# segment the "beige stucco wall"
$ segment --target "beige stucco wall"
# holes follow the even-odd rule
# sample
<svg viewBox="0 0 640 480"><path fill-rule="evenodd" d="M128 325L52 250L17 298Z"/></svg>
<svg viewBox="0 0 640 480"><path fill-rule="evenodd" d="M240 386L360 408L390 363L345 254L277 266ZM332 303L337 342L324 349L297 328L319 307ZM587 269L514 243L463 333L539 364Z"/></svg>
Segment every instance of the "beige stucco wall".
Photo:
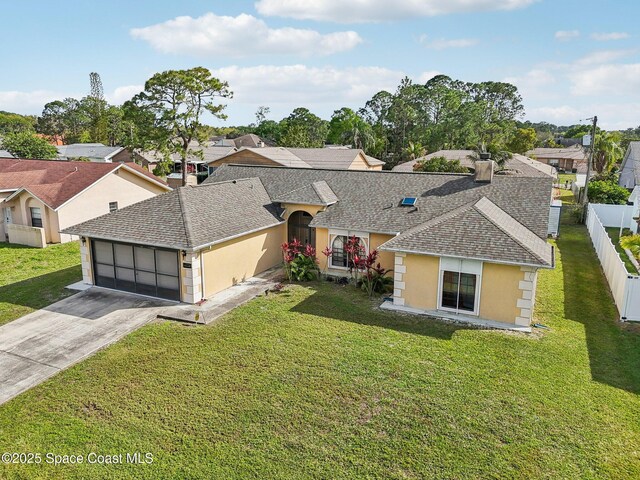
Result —
<svg viewBox="0 0 640 480"><path fill-rule="evenodd" d="M104 214L109 213L109 202L117 201L119 209L165 192L166 189L129 172L120 169L117 174L113 173L109 174L66 204L58 209L58 231ZM63 235L62 241L68 241L72 237L68 235Z"/></svg>
<svg viewBox="0 0 640 480"><path fill-rule="evenodd" d="M423 255L415 255L407 254L403 259L402 263L396 262L394 269L394 297L400 287L404 287L401 297L404 299L404 306L424 310L433 310L437 308L437 298L439 274L439 257Z"/></svg>
<svg viewBox="0 0 640 480"><path fill-rule="evenodd" d="M328 229L324 228L316 228L316 249L319 266L322 273L327 269L327 258L322 252L328 245L329 234Z"/></svg>
<svg viewBox="0 0 640 480"><path fill-rule="evenodd" d="M385 235L381 234L371 233L369 241L370 241L370 250L378 249L378 260L383 268L390 270L394 270L394 258L395 256L393 252L379 250L379 246L384 243L393 238L393 235Z"/></svg>
<svg viewBox="0 0 640 480"><path fill-rule="evenodd" d="M266 270L282 263L282 255L280 247L286 238L286 223L277 226L216 245L209 250L202 251L204 270L204 286L205 298Z"/></svg>
<svg viewBox="0 0 640 480"><path fill-rule="evenodd" d="M519 287L519 282L524 279L524 274L521 270L520 266L495 264L485 262L483 265L480 296L479 315L480 317L506 323L515 323L516 318L519 314L519 309L517 304L521 294Z"/></svg>
<svg viewBox="0 0 640 480"><path fill-rule="evenodd" d="M44 229L28 226L13 224L9 224L7 230L10 243L25 245L38 248L43 248L47 246Z"/></svg>
<svg viewBox="0 0 640 480"><path fill-rule="evenodd" d="M348 168L348 169L353 170L382 170L382 165L370 166L366 161L364 156L361 151Z"/></svg>
<svg viewBox="0 0 640 480"><path fill-rule="evenodd" d="M536 268L483 262L479 303L479 318L508 324L529 325L532 315L535 291ZM438 292L440 277L440 257L426 255L396 254L394 272L394 304L420 310L433 311L438 309Z"/></svg>

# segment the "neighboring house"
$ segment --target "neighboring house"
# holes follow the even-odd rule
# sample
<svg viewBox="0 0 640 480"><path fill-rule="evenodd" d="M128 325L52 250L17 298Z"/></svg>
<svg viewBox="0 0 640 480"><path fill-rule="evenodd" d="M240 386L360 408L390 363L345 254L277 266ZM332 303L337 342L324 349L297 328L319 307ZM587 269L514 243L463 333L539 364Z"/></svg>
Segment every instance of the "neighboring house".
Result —
<svg viewBox="0 0 640 480"><path fill-rule="evenodd" d="M557 173L556 169L527 157L519 154L513 154L511 158L506 161L505 168L500 174L505 174L523 176L536 176L545 175L553 177L557 177ZM448 160L458 160L461 165L472 170L474 169L475 163L470 157L476 153L472 150L440 150L435 152L411 161L405 162L397 165L392 170L398 172L413 172L416 164L420 161L425 160L429 160L436 157L444 157Z"/></svg>
<svg viewBox="0 0 640 480"><path fill-rule="evenodd" d="M68 160L87 159L93 162L103 163L126 162L133 160L130 154L124 147L114 146L106 146L100 143L79 143L75 144L57 146L58 154L58 159L63 160Z"/></svg>
<svg viewBox="0 0 640 480"><path fill-rule="evenodd" d="M223 157L208 163L210 172L225 164L234 164L280 166L298 168L333 169L381 170L385 162L366 155L362 149L305 148L265 147L257 148L244 147Z"/></svg>
<svg viewBox="0 0 640 480"><path fill-rule="evenodd" d="M425 313L474 323L527 330L531 322L538 269L554 267L553 248L546 242L552 179L544 175L530 177L493 175L493 162L476 163L476 174L437 174L229 165L220 166L201 186L189 186L66 229L64 233L82 236L83 281L91 284L193 303L282 263L281 243L295 238L315 246L322 270L334 275L349 276L349 259L344 249L348 236L356 236L367 251L378 249L381 266L394 271L393 302L384 304L388 308ZM333 254L327 259L321 252L328 247Z"/></svg>
<svg viewBox="0 0 640 480"><path fill-rule="evenodd" d="M640 184L640 141L631 141L625 153L620 169L620 173L618 181L619 185L631 190L636 186Z"/></svg>
<svg viewBox="0 0 640 480"><path fill-rule="evenodd" d="M233 139L234 145L238 149L243 147L256 148L260 148L266 146L265 142L258 136L254 134L247 134Z"/></svg>
<svg viewBox="0 0 640 480"><path fill-rule="evenodd" d="M71 235L59 233L64 228L171 190L166 184L136 164L77 162L46 160L0 159L0 209L2 216L0 227L0 241L42 247L49 243L61 243L72 239Z"/></svg>
<svg viewBox="0 0 640 480"><path fill-rule="evenodd" d="M228 145L228 142L208 142L202 145L197 142L192 142L190 148L194 150L201 150L202 157L194 155L187 157L187 180L188 184L197 184L202 182L209 174L208 164L226 156L236 151L235 144ZM154 151L148 151L146 152L135 152L135 161L151 172L164 157L161 153ZM167 180L170 186L174 188L182 185L182 161L179 154L171 154L170 158L172 162L171 173L167 176Z"/></svg>
<svg viewBox="0 0 640 480"><path fill-rule="evenodd" d="M0 149L0 158L14 158L14 156L9 152L5 150Z"/></svg>
<svg viewBox="0 0 640 480"><path fill-rule="evenodd" d="M585 174L587 170L588 158L584 148L578 144L573 146L565 148L536 148L525 153L525 155L534 159L540 162L554 167L560 171Z"/></svg>

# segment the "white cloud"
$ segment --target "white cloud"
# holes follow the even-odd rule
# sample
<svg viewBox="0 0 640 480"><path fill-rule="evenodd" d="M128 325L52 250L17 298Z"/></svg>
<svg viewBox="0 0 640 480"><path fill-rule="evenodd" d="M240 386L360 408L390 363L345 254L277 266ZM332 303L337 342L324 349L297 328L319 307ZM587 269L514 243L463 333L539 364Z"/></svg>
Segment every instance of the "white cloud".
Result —
<svg viewBox="0 0 640 480"><path fill-rule="evenodd" d="M130 85L116 88L113 93L105 95L108 101L113 104L119 105L130 99L135 95L140 92L144 90L144 85Z"/></svg>
<svg viewBox="0 0 640 480"><path fill-rule="evenodd" d="M212 70L213 75L228 82L234 93L233 103L263 104L268 105L282 103L297 106L311 104L328 103L338 109L343 103L356 104L363 103L380 90L394 91L405 74L403 72L379 67L363 67L337 68L329 66L323 67L312 67L300 64L286 66L264 65L247 67L230 66Z"/></svg>
<svg viewBox="0 0 640 480"><path fill-rule="evenodd" d="M576 65L583 66L596 65L611 62L620 58L634 54L635 50L597 50L599 51L594 51L582 57L575 62Z"/></svg>
<svg viewBox="0 0 640 480"><path fill-rule="evenodd" d="M471 38L447 39L442 38L434 39L430 39L425 35L421 35L419 39L420 43L427 48L436 50L440 50L452 48L464 48L474 46L478 44L480 40Z"/></svg>
<svg viewBox="0 0 640 480"><path fill-rule="evenodd" d="M578 96L597 95L622 96L632 96L637 97L640 90L640 63L633 64L606 64L583 70L576 71L569 74L569 78L572 82L571 93Z"/></svg>
<svg viewBox="0 0 640 480"><path fill-rule="evenodd" d="M500 10L511 10L525 7L538 0L396 0L392 3L387 0L330 0L302 2L298 0L258 0L255 5L258 12L262 15L288 17L299 19L327 21L342 23L353 23L380 22L418 17L428 17L448 14Z"/></svg>
<svg viewBox="0 0 640 480"><path fill-rule="evenodd" d="M427 82L429 80L438 75L441 75L441 72L437 71L426 71L422 73L421 73L416 80L417 83L423 84Z"/></svg>
<svg viewBox="0 0 640 480"><path fill-rule="evenodd" d="M579 37L581 35L580 34L579 30L562 30L560 31L556 31L554 37L558 40L564 41Z"/></svg>
<svg viewBox="0 0 640 480"><path fill-rule="evenodd" d="M41 114L45 104L54 100L60 100L69 96L61 93L45 90L36 90L32 91L0 91L0 101L1 109L4 110L22 114Z"/></svg>
<svg viewBox="0 0 640 480"><path fill-rule="evenodd" d="M315 55L328 55L352 49L363 41L355 31L346 31L323 34L310 29L284 28L271 28L262 20L251 15L241 14L235 17L227 16L219 16L212 13L207 13L197 18L183 16L161 23L141 28L133 28L130 32L133 37L147 41L152 47L161 52L185 55L239 57L252 56L258 54L284 54L310 56Z"/></svg>
<svg viewBox="0 0 640 480"><path fill-rule="evenodd" d="M629 34L625 32L611 32L607 33L595 33L591 34L591 38L598 41L604 41L619 40L629 38Z"/></svg>

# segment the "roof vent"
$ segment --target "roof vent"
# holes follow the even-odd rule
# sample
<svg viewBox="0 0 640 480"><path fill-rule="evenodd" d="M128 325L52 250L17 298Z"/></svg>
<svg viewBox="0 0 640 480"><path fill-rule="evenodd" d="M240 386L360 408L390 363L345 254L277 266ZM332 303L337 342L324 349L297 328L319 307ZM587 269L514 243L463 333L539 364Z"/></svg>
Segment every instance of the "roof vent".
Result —
<svg viewBox="0 0 640 480"><path fill-rule="evenodd" d="M401 202L401 206L415 206L417 199L416 197L404 197Z"/></svg>

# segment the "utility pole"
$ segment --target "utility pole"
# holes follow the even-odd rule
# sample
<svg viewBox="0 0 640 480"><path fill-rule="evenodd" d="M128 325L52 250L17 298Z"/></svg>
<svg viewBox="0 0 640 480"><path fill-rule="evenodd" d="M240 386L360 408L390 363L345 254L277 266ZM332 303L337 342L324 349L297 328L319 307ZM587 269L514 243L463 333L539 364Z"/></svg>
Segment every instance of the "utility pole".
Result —
<svg viewBox="0 0 640 480"><path fill-rule="evenodd" d="M582 195L581 203L585 206L588 201L588 189L592 166L594 154L596 134L597 116L594 116L591 120L593 121L592 128L590 151L589 155L585 185Z"/></svg>

